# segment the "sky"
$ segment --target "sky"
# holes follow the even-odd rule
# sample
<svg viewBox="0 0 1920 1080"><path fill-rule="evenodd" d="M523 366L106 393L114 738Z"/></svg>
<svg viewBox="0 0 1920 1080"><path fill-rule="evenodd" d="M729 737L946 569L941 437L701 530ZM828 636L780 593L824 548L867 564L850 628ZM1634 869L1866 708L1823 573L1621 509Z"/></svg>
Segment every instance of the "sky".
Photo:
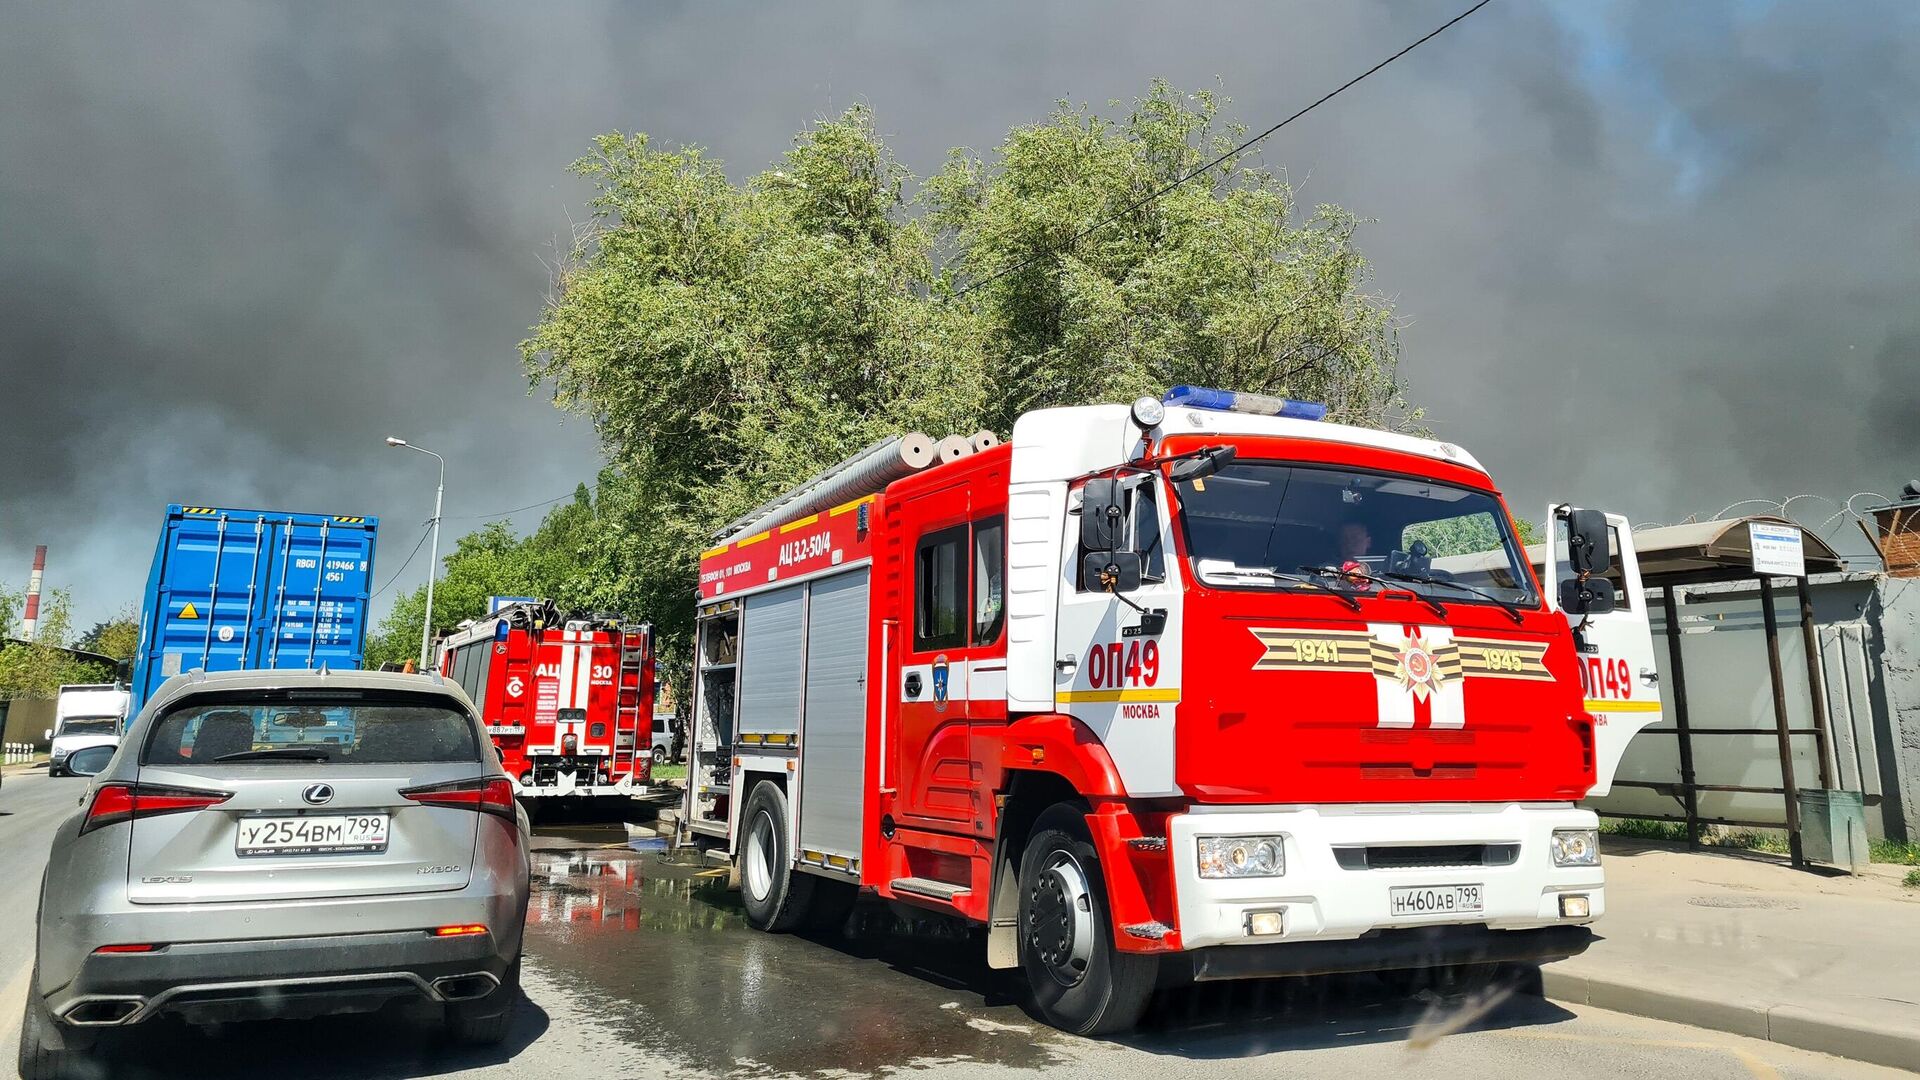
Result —
<svg viewBox="0 0 1920 1080"><path fill-rule="evenodd" d="M564 495L600 465L593 431L523 377L516 345L539 318L554 258L588 196L565 167L610 129L708 148L740 180L769 166L810 122L865 102L903 163L924 177L957 145L983 152L1063 99L1097 106L1142 94L1152 77L1225 92L1231 115L1259 130L1453 16L1466 2L826 4L632 3L0 3L0 583L23 585L35 543L49 545L48 584L72 589L80 627L137 603L167 502L380 516L377 581L392 578L431 514L434 462L382 444L393 433L447 456L446 543L489 515ZM1276 136L1262 150L1310 203L1336 202L1370 219L1359 239L1402 323L1403 374L1435 433L1473 449L1524 517L1566 499L1657 522L1806 493L1794 513L1816 524L1855 491L1892 494L1920 473L1920 13L1913 3L1498 1ZM375 606L425 579L422 553Z"/></svg>

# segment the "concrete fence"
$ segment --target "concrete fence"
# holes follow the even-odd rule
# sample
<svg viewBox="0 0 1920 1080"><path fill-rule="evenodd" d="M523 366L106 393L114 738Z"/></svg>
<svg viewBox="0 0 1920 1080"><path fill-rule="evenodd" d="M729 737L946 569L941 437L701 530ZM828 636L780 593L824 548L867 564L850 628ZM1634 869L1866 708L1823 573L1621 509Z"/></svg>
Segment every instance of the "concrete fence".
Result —
<svg viewBox="0 0 1920 1080"><path fill-rule="evenodd" d="M16 764L31 761L35 755L35 747L32 743L18 742L7 742L0 745L0 763L9 764Z"/></svg>

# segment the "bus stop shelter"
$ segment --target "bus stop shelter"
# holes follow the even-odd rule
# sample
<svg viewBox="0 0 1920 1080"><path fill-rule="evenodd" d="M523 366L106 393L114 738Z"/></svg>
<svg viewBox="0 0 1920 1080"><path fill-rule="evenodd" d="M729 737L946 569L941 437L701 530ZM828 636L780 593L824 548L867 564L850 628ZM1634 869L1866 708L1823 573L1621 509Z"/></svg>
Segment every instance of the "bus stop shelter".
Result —
<svg viewBox="0 0 1920 1080"><path fill-rule="evenodd" d="M1804 781L1817 780L1822 800L1833 787L1829 723L1812 602L1807 589L1807 575L1840 571L1844 562L1828 544L1781 517L1753 516L1650 528L1632 534L1647 599L1658 595L1665 624L1663 647L1667 675L1666 716L1672 722L1644 729L1637 738L1676 738L1679 775L1675 781L1615 780L1615 787L1640 787L1678 799L1682 814L1665 819L1685 822L1689 846L1698 846L1703 825L1780 828L1781 820L1739 819L1702 812L1701 796L1710 792L1780 797L1790 856L1796 868L1807 865L1801 809ZM1757 729L1696 725L1691 719L1682 636L1686 633L1676 598L1677 588L1732 582L1757 582L1779 770L1778 785L1703 783L1695 766L1701 751L1739 739L1753 740ZM1790 721L1790 697L1782 665L1781 622L1776 606L1778 573L1757 569L1752 539L1757 524L1762 534L1788 529L1801 533L1802 574L1786 577L1797 601L1800 640L1807 668L1806 688L1812 726L1794 727ZM1797 736L1812 736L1817 776L1797 775L1791 741ZM1759 565L1769 565L1765 552Z"/></svg>

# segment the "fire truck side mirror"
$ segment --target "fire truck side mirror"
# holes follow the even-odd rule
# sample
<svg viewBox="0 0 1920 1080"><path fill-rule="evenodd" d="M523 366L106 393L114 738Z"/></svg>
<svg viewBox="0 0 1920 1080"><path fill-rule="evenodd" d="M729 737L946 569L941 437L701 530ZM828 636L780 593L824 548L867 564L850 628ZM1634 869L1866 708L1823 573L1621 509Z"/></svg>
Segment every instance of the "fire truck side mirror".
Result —
<svg viewBox="0 0 1920 1080"><path fill-rule="evenodd" d="M1142 562L1139 553L1128 551L1088 552L1084 559L1082 580L1089 591L1116 593L1129 593L1140 589L1142 573Z"/></svg>
<svg viewBox="0 0 1920 1080"><path fill-rule="evenodd" d="M1119 548L1124 518L1118 482L1110 477L1088 479L1084 485L1082 506L1080 515L1081 545L1086 551L1094 553L1112 552Z"/></svg>
<svg viewBox="0 0 1920 1080"><path fill-rule="evenodd" d="M1169 480L1177 485L1213 475L1223 466L1233 461L1237 450L1231 446L1217 446L1206 449L1198 456L1174 464L1169 473Z"/></svg>
<svg viewBox="0 0 1920 1080"><path fill-rule="evenodd" d="M1604 575L1611 569L1607 519L1602 511L1571 508L1566 512L1569 567L1577 575Z"/></svg>
<svg viewBox="0 0 1920 1080"><path fill-rule="evenodd" d="M1573 615L1603 615L1614 610L1616 601L1612 584L1609 579L1602 577L1592 577L1583 581L1576 578L1569 578L1562 581L1560 587L1560 606L1566 612Z"/></svg>

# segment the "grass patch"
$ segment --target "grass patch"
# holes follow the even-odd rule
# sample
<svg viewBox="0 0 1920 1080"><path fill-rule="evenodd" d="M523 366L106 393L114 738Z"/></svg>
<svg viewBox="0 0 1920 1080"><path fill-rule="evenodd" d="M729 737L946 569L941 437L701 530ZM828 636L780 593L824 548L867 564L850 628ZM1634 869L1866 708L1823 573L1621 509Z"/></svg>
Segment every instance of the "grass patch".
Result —
<svg viewBox="0 0 1920 1080"><path fill-rule="evenodd" d="M1907 871L1902 883L1904 886L1910 888L1920 888L1920 868Z"/></svg>
<svg viewBox="0 0 1920 1080"><path fill-rule="evenodd" d="M1627 819L1604 818L1600 822L1599 829L1600 833L1638 839L1685 842L1687 838L1685 823L1645 819Z"/></svg>
<svg viewBox="0 0 1920 1080"><path fill-rule="evenodd" d="M1781 831L1738 829L1709 825L1702 828L1701 845L1762 851L1775 854L1788 854L1789 848L1785 833ZM1605 834L1629 838L1684 843L1686 839L1685 823L1647 819L1608 819L1601 820L1600 831ZM1920 867L1920 843L1894 841L1882 838L1870 841L1871 862ZM1920 886L1920 871L1908 875L1906 884Z"/></svg>
<svg viewBox="0 0 1920 1080"><path fill-rule="evenodd" d="M1735 829L1710 825L1701 827L1701 846L1761 851L1774 854L1789 854L1789 846L1784 833L1761 830ZM1600 831L1605 834L1637 839L1684 843L1687 838L1685 823L1646 819L1608 819L1601 820Z"/></svg>
<svg viewBox="0 0 1920 1080"><path fill-rule="evenodd" d="M687 766L683 764L664 764L652 768L651 777L656 780L685 780L687 772Z"/></svg>
<svg viewBox="0 0 1920 1080"><path fill-rule="evenodd" d="M1912 842L1898 842L1882 838L1870 840L1870 857L1873 862L1897 864L1911 866L1920 866L1920 845ZM1907 884L1911 885L1920 884L1915 875L1909 874Z"/></svg>

